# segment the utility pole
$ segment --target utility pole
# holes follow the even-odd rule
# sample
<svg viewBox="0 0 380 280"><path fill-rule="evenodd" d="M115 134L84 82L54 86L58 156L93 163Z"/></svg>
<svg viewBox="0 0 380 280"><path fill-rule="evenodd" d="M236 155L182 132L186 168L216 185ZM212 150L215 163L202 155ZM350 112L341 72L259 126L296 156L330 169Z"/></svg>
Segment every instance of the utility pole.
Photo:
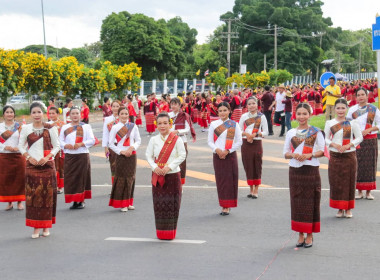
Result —
<svg viewBox="0 0 380 280"><path fill-rule="evenodd" d="M228 32L222 32L225 36L222 37L227 38L227 61L228 77L230 77L231 73L231 53L237 53L237 51L231 51L231 39L234 38L238 38L237 36L237 32L231 32L231 23L236 19L229 18L231 19L226 19L222 21L225 21L227 24L228 28ZM224 52L226 51L222 51L220 52Z"/></svg>
<svg viewBox="0 0 380 280"><path fill-rule="evenodd" d="M47 48L46 43L45 28L44 15L43 0L41 0L42 17L43 27L44 44L44 50L45 56L47 59Z"/></svg>
<svg viewBox="0 0 380 280"><path fill-rule="evenodd" d="M274 25L274 68L277 72L277 25Z"/></svg>
<svg viewBox="0 0 380 280"><path fill-rule="evenodd" d="M316 73L316 79L318 82L319 78L319 64L318 62ZM321 34L320 35L320 49L322 49L322 36L325 34L323 33Z"/></svg>
<svg viewBox="0 0 380 280"><path fill-rule="evenodd" d="M264 71L266 71L267 66L266 63L267 65L266 60L266 54L264 54Z"/></svg>
<svg viewBox="0 0 380 280"><path fill-rule="evenodd" d="M231 59L231 27L231 19L228 20L228 25L227 44L227 63L228 73L228 77L230 77L230 73Z"/></svg>
<svg viewBox="0 0 380 280"><path fill-rule="evenodd" d="M341 62L340 51L338 51L338 71L336 71L340 73L341 66Z"/></svg>
<svg viewBox="0 0 380 280"><path fill-rule="evenodd" d="M358 66L358 71L359 71L358 75L358 79L361 80L361 52L362 54L361 45L361 41L359 44L359 57L358 61L359 59Z"/></svg>

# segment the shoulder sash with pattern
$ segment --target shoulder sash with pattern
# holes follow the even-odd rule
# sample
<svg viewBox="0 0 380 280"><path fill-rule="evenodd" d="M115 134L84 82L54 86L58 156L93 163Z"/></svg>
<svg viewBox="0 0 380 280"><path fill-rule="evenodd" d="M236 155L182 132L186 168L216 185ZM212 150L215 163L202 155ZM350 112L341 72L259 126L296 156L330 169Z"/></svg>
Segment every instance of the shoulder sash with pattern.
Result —
<svg viewBox="0 0 380 280"><path fill-rule="evenodd" d="M3 132L0 136L0 143L4 144L16 131L20 130L21 126L17 121L16 123L15 121L14 126L12 130L7 130Z"/></svg>
<svg viewBox="0 0 380 280"><path fill-rule="evenodd" d="M330 128L330 130L332 135L331 139L339 130L343 129L343 138L342 145L345 145L350 143L351 137L351 125L349 121L347 120L336 124Z"/></svg>
<svg viewBox="0 0 380 280"><path fill-rule="evenodd" d="M160 169L163 169L166 165L169 158L174 148L179 137L179 136L172 132L168 135L168 136L163 146L157 159L155 159L155 163L157 164ZM152 185L156 187L160 186L162 187L165 183L165 176L160 176L153 172L152 179Z"/></svg>
<svg viewBox="0 0 380 280"><path fill-rule="evenodd" d="M119 119L114 119L113 121L107 124L107 128L109 132L110 132L113 126L119 122Z"/></svg>
<svg viewBox="0 0 380 280"><path fill-rule="evenodd" d="M185 129L186 125L186 120L188 123L190 128L190 132L194 142L195 140L196 142L196 135L195 130L192 123L190 115L184 112L179 112L177 116L174 121L174 124L175 130L181 129Z"/></svg>
<svg viewBox="0 0 380 280"><path fill-rule="evenodd" d="M224 131L227 130L227 134L226 138L225 149L227 150L232 148L232 146L235 134L236 126L236 122L232 120L227 120L216 128L215 127L214 134L214 143Z"/></svg>
<svg viewBox="0 0 380 280"><path fill-rule="evenodd" d="M373 105L372 104L368 104L366 110L364 111L358 110L352 114L352 118L355 119L366 113L368 113L366 123L365 129L371 128L373 124L376 114L376 112L377 108Z"/></svg>
<svg viewBox="0 0 380 280"><path fill-rule="evenodd" d="M301 142L305 142L302 154L307 154L312 153L313 149L315 143L317 138L317 133L321 130L313 126L310 126L307 134L305 139L300 138L296 136L293 136L291 140L292 148L293 153L299 145L303 143Z"/></svg>
<svg viewBox="0 0 380 280"><path fill-rule="evenodd" d="M79 125L71 126L64 131L64 136L65 138L70 134L74 132L76 132L76 136L75 143L81 143L83 142L83 138L84 132L83 127L84 123L80 123Z"/></svg>
<svg viewBox="0 0 380 280"><path fill-rule="evenodd" d="M130 146L130 135L135 125L134 123L129 122L122 126L122 127L116 134L116 142L119 143L126 135L126 137L124 141L123 146Z"/></svg>
<svg viewBox="0 0 380 280"><path fill-rule="evenodd" d="M51 141L50 133L49 131L53 126L52 124L44 123L43 124L44 128L42 133L38 135L34 133L30 133L27 137L27 141L28 147L29 148L40 139L43 138L43 144L44 156L47 156L51 151L53 147Z"/></svg>
<svg viewBox="0 0 380 280"><path fill-rule="evenodd" d="M263 114L259 112L258 112L256 117L248 118L244 123L244 130L245 132L246 128L253 124L254 124L254 127L251 133L251 134L256 133L258 133L261 125L261 118Z"/></svg>

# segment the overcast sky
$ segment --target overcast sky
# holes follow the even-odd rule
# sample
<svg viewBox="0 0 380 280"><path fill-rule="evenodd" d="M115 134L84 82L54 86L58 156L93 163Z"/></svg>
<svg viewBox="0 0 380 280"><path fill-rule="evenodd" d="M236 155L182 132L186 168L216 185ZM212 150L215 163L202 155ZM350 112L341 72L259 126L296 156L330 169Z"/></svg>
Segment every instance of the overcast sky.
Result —
<svg viewBox="0 0 380 280"><path fill-rule="evenodd" d="M203 43L216 27L220 25L219 16L228 11L232 10L234 0L151 0L44 0L45 19L47 44L60 47L80 47L87 43L91 43L99 40L101 23L108 14L125 10L131 13L142 13L157 19L161 18L168 19L179 16L193 28L198 29L198 43ZM41 0L0 0L0 48L10 49L21 48L31 44L43 44L43 39L41 13ZM372 27L377 11L380 15L380 0L324 0L323 12L325 17L331 17L335 26L340 26L344 29L354 30Z"/></svg>

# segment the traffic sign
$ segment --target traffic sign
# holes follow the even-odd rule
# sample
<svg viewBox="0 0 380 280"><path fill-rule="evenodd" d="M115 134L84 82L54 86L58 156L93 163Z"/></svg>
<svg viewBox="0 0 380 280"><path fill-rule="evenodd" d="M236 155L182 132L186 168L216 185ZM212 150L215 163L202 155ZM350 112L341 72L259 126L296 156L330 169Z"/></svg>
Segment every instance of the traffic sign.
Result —
<svg viewBox="0 0 380 280"><path fill-rule="evenodd" d="M373 24L372 27L372 47L373 51L380 51L380 16L377 16L376 19L376 24Z"/></svg>
<svg viewBox="0 0 380 280"><path fill-rule="evenodd" d="M336 78L334 74L331 72L326 72L322 74L320 78L320 83L323 88L326 88L329 84L329 79L332 77L334 77L336 81Z"/></svg>

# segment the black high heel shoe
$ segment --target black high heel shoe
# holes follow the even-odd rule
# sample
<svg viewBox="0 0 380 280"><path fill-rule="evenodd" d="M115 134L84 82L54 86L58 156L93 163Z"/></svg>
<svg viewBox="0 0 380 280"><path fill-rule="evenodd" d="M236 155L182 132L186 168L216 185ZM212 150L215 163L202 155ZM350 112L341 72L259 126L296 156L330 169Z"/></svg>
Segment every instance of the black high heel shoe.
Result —
<svg viewBox="0 0 380 280"><path fill-rule="evenodd" d="M298 243L297 242L296 247L301 248L299 247L304 247L305 242L301 242L303 243Z"/></svg>

